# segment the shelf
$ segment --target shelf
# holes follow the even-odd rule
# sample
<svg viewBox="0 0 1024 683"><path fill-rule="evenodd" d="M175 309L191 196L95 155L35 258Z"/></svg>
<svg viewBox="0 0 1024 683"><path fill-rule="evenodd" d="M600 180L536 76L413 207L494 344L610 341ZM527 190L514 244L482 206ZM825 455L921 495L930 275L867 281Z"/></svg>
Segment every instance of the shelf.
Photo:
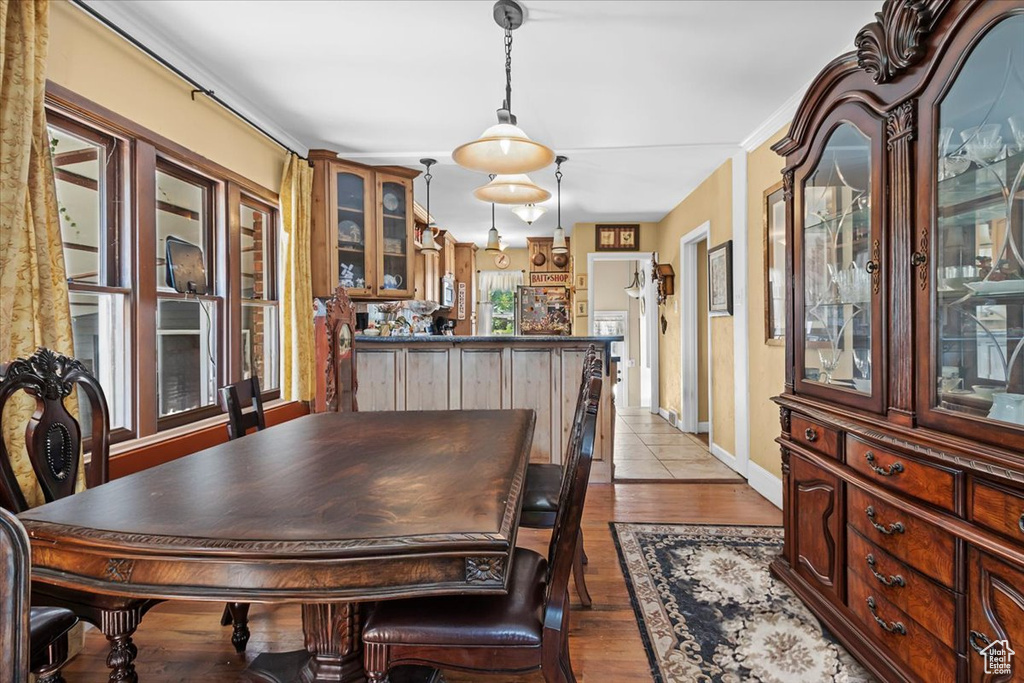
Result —
<svg viewBox="0 0 1024 683"><path fill-rule="evenodd" d="M339 206L337 208L339 212L342 212L361 215L365 214L365 210L356 208Z"/></svg>
<svg viewBox="0 0 1024 683"><path fill-rule="evenodd" d="M870 225L870 206L865 206L853 210L846 214L842 223L844 229L853 224L855 219L860 218L864 219L861 225L865 226ZM833 229L836 221L844 215L838 214L827 217L823 220L816 216L817 222L804 226L805 231L812 230ZM869 236L857 238L865 240L869 239Z"/></svg>
<svg viewBox="0 0 1024 683"><path fill-rule="evenodd" d="M938 215L940 219L966 212L974 213L982 207L992 203L1000 205L1005 209L1006 204L1002 194L1002 184L1012 179L1017 170L1024 161L1024 153L1019 152L1004 159L994 162L983 168L972 162L968 170L955 176L938 181L939 196ZM1015 198L1024 202L1024 191L1019 191Z"/></svg>
<svg viewBox="0 0 1024 683"><path fill-rule="evenodd" d="M383 213L383 217L385 218L404 221L407 219L407 215L398 215Z"/></svg>
<svg viewBox="0 0 1024 683"><path fill-rule="evenodd" d="M340 252L356 254L362 255L365 254L365 249L359 248L338 246L337 249Z"/></svg>

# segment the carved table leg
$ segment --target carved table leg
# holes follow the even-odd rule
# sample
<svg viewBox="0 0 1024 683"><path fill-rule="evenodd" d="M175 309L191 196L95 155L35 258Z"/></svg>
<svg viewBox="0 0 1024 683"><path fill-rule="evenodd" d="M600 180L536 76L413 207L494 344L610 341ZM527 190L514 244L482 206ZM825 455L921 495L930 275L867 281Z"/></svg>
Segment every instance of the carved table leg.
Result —
<svg viewBox="0 0 1024 683"><path fill-rule="evenodd" d="M127 610L104 610L101 614L101 621L100 628L111 644L111 648L106 660L107 666L111 671L108 679L109 683L137 683L138 679L134 664L138 651L131 638L138 626L141 619L141 610L135 609Z"/></svg>
<svg viewBox="0 0 1024 683"><path fill-rule="evenodd" d="M222 626L233 625L233 632L231 638L232 643L239 654L244 653L248 642L250 638L250 632L247 625L248 621L249 603L238 603L228 602L225 607L221 622Z"/></svg>
<svg viewBox="0 0 1024 683"><path fill-rule="evenodd" d="M364 682L365 678L362 663L362 646L361 639L362 617L359 603L334 603L330 604L306 604L301 607L306 650L312 655L300 674L300 680L304 683L327 681Z"/></svg>

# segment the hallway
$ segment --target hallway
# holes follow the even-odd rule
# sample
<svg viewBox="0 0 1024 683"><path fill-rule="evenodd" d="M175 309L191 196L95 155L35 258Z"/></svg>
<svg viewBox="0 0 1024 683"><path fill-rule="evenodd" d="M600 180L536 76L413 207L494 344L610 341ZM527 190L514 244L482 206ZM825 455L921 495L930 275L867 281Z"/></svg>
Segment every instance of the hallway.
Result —
<svg viewBox="0 0 1024 683"><path fill-rule="evenodd" d="M739 475L711 454L704 440L707 435L688 434L681 432L659 415L650 413L647 408L620 408L616 419L614 452L615 480L672 480L713 483L718 482L734 483L745 481Z"/></svg>

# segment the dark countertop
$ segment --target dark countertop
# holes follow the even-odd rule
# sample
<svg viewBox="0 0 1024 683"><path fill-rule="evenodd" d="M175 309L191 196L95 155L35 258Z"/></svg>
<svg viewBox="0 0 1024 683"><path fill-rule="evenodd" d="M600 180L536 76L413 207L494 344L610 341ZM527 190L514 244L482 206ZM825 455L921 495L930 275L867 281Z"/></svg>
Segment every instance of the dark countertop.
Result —
<svg viewBox="0 0 1024 683"><path fill-rule="evenodd" d="M591 342L605 344L623 340L623 336L563 336L551 335L483 336L449 336L441 335L373 337L357 334L354 338L358 344L367 343L414 343L443 342L456 343L479 342L496 342L500 343L513 342L546 342L579 343Z"/></svg>

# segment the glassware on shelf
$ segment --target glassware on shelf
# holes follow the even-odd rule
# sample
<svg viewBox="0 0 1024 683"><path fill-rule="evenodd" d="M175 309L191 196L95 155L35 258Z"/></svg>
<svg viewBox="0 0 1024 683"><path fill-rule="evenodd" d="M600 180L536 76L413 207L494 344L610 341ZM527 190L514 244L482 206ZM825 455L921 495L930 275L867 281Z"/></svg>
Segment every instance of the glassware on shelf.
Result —
<svg viewBox="0 0 1024 683"><path fill-rule="evenodd" d="M939 148L940 152L939 165L939 180L945 180L959 175L968 169L972 161L966 157L962 146L951 152L950 145L954 131L953 128L946 127L939 130Z"/></svg>
<svg viewBox="0 0 1024 683"><path fill-rule="evenodd" d="M833 347L829 349L818 349L818 354L820 366L820 381L826 384L832 384L834 379L833 375L838 367L843 352Z"/></svg>
<svg viewBox="0 0 1024 683"><path fill-rule="evenodd" d="M993 161L1003 149L1003 145L1001 133L1001 124L985 124L983 125L970 127L961 131L960 135L964 143L964 151L967 157L980 166L985 165Z"/></svg>
<svg viewBox="0 0 1024 683"><path fill-rule="evenodd" d="M1014 140L1016 153L1024 153L1024 114L1016 114L1008 117L1007 122Z"/></svg>

